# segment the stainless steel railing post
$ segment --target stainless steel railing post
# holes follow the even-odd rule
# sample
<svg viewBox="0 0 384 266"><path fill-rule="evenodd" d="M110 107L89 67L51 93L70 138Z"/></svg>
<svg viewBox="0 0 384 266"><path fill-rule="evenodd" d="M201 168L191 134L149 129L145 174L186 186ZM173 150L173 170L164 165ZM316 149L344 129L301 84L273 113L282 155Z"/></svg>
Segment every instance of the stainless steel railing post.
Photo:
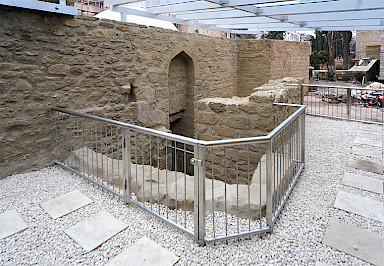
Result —
<svg viewBox="0 0 384 266"><path fill-rule="evenodd" d="M269 227L272 232L273 226L273 198L274 196L272 190L272 172L273 174L272 165L272 143L273 139L271 139L271 141L267 143L266 144L266 195L266 214L267 224Z"/></svg>
<svg viewBox="0 0 384 266"><path fill-rule="evenodd" d="M194 149L194 158L191 159L191 162L194 166L194 238L197 243L202 246L205 245L205 232L206 228L205 211L206 207L205 200L205 169L204 148L195 144Z"/></svg>
<svg viewBox="0 0 384 266"><path fill-rule="evenodd" d="M305 164L305 113L304 111L301 115L301 145L301 163Z"/></svg>
<svg viewBox="0 0 384 266"><path fill-rule="evenodd" d="M350 121L351 115L351 88L347 88L347 106L346 104L347 111L346 109L347 117L347 121Z"/></svg>
<svg viewBox="0 0 384 266"><path fill-rule="evenodd" d="M132 189L131 188L131 157L130 136L129 131L127 128L123 128L124 147L123 154L124 184L124 199L126 203L130 203Z"/></svg>

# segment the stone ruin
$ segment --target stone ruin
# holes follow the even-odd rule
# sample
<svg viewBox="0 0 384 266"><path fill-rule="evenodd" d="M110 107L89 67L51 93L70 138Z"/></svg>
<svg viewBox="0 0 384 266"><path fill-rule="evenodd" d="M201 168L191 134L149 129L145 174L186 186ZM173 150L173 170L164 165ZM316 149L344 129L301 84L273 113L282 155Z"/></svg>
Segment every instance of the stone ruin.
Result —
<svg viewBox="0 0 384 266"><path fill-rule="evenodd" d="M277 111L273 104L277 102L296 103L301 100L300 85L303 80L292 78L285 78L278 80L271 81L264 85L254 89L250 96L244 97L222 98L211 98L200 100L198 104L196 136L203 140L211 140L240 138L266 135L276 127L281 121L277 122L277 113L283 120L291 114L288 109ZM265 150L262 145L258 149L240 150L239 155L239 160L246 160L247 152L250 152L250 164L246 168L239 167L237 176L234 167L227 168L226 179L224 177L223 153L223 148L214 149L212 157L206 156L206 202L207 210L224 211L242 218L249 218L249 210L254 220L265 213L266 195ZM131 181L132 190L137 200L158 203L167 205L171 208L181 208L192 212L194 208L194 180L193 171L189 172L188 169L175 169L164 164L164 155L158 158L152 154L152 161L146 160L135 164L134 151L132 149ZM90 175L108 177L107 182L122 189L124 185L123 164L121 160L104 155L88 148L81 148L72 152L66 160L67 164L74 165L76 170L87 169L93 169ZM228 165L235 165L236 161L233 155L235 148L227 148ZM183 157L174 157L168 156L168 160L172 162L178 159L178 164L182 165ZM252 192L248 211L248 187ZM150 158L147 147L143 154L145 158ZM157 159L161 162L159 166L155 167ZM211 167L213 159L215 167L213 171ZM212 172L215 177L212 181ZM165 149L164 143L161 149Z"/></svg>

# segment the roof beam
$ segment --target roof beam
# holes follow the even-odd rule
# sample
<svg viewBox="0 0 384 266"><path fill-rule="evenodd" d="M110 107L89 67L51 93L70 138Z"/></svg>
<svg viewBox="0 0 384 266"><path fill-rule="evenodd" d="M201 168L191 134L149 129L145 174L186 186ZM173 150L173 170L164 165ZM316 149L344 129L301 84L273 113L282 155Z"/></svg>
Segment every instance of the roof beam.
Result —
<svg viewBox="0 0 384 266"><path fill-rule="evenodd" d="M335 12L356 11L363 10L382 9L384 12L384 1L372 0L336 0L332 1L315 3L300 3L283 5L269 6L257 9L253 6L246 6L241 8L241 10L236 10L229 8L224 8L192 12L180 13L176 16L185 19L219 19L225 17L230 17L234 18L236 17L253 16L257 15L262 16L272 17L297 14L303 14L322 13Z"/></svg>
<svg viewBox="0 0 384 266"><path fill-rule="evenodd" d="M313 3L300 3L284 5L280 5L264 7L261 10L261 14L264 16L271 16L282 15L299 14L322 13L342 11L344 12L347 11L368 10L377 9L384 9L384 1L372 0L339 0L341 1L336 1Z"/></svg>
<svg viewBox="0 0 384 266"><path fill-rule="evenodd" d="M305 22L316 21L339 21L356 20L364 18L365 19L380 19L384 17L384 10L366 10L362 11L357 11L341 12L319 13L303 14L283 16L272 16L272 18L279 19L284 19L290 22L302 22L307 21Z"/></svg>
<svg viewBox="0 0 384 266"><path fill-rule="evenodd" d="M122 6L113 6L112 12L113 11L120 12L127 15L133 15L150 18L162 20L180 24L189 25L195 27L207 28L210 29L225 32L230 32L230 30L223 28L221 28L204 24L192 21L188 21L181 19L173 17L161 15L154 14L146 11L143 11L126 7Z"/></svg>
<svg viewBox="0 0 384 266"><path fill-rule="evenodd" d="M272 19L267 17L259 17L253 16L255 17L235 18L228 18L218 19L200 20L199 22L207 24L219 25L224 24L235 24L264 23L280 22L280 21L276 19Z"/></svg>
<svg viewBox="0 0 384 266"><path fill-rule="evenodd" d="M29 9L39 10L49 12L64 14L71 15L76 15L78 14L78 10L76 7L64 5L65 4L59 4L40 1L34 0L0 0L0 5L3 5L17 7Z"/></svg>

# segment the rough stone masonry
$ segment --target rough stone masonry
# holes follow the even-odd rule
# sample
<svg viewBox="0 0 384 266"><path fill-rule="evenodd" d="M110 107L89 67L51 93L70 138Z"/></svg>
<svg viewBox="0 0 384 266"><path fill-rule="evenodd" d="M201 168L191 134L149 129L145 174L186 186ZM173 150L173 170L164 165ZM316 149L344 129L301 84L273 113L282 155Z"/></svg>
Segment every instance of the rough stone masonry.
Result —
<svg viewBox="0 0 384 266"><path fill-rule="evenodd" d="M178 115L196 128L196 122L193 115L196 111L198 101L205 98L217 97L248 96L253 88L270 80L289 76L308 79L309 42L289 42L269 40L237 40L205 36L191 33L176 32L159 28L104 20L88 17L74 17L16 8L0 6L0 179L12 174L34 170L52 164L56 152L53 114L48 108L56 106L153 128L171 128L170 122L175 118L170 115ZM169 84L169 78L175 76L172 70L183 68L185 75L176 75L188 95L188 104L180 103L176 109L170 108L170 96L174 93L171 88L180 87ZM183 55L175 66L173 60L181 54Z"/></svg>

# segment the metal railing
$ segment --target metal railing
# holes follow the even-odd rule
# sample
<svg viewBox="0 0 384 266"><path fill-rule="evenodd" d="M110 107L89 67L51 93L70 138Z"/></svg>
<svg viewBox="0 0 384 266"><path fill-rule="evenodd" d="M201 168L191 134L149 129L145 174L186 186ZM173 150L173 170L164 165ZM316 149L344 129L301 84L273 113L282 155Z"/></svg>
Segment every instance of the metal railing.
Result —
<svg viewBox="0 0 384 266"><path fill-rule="evenodd" d="M308 84L302 84L302 104L307 106L307 114L311 115L334 118L342 119L350 121L356 121L375 124L384 124L384 112L383 103L384 89L373 89L352 87L320 85Z"/></svg>
<svg viewBox="0 0 384 266"><path fill-rule="evenodd" d="M122 198L126 202L134 204L192 236L199 244L272 231L275 222L297 179L304 167L305 105L275 104L276 113L275 118L276 128L266 136L212 141L205 141L181 136L55 107L50 109L55 112L57 154L56 163Z"/></svg>

